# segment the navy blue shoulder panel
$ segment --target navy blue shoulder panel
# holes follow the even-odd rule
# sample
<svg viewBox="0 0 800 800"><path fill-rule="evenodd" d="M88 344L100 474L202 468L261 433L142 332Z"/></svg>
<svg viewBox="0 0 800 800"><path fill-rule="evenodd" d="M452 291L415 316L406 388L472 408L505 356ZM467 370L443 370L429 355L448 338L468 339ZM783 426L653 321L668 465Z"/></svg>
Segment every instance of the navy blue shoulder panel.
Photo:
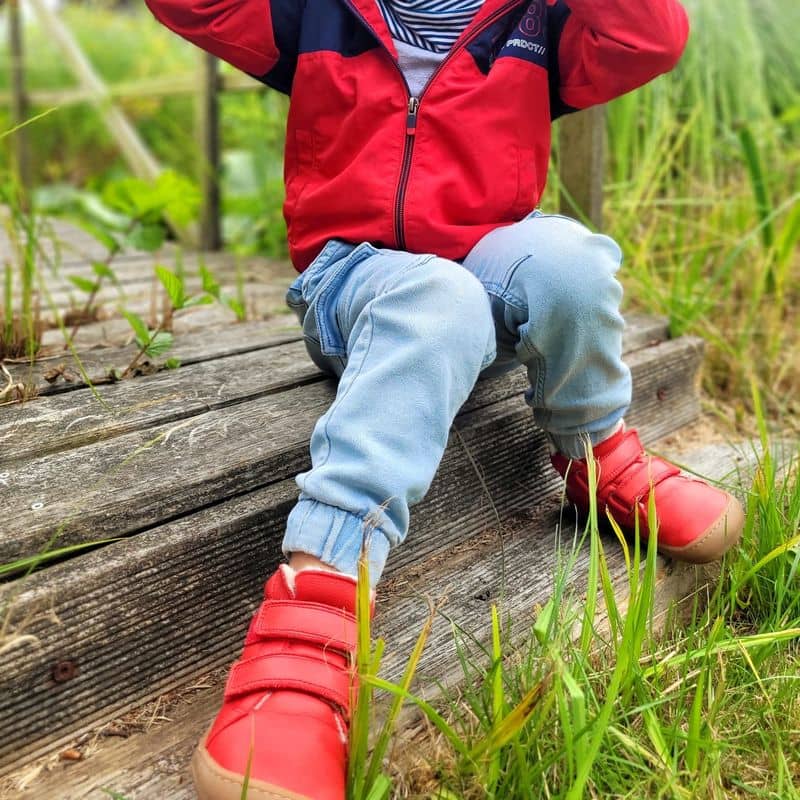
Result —
<svg viewBox="0 0 800 800"><path fill-rule="evenodd" d="M551 112L552 120L575 110L562 102L559 93L560 80L558 54L561 34L571 11L562 0L549 7L544 0L531 0L502 17L466 46L480 71L486 75L498 58L514 58L534 63L548 71Z"/></svg>
<svg viewBox="0 0 800 800"><path fill-rule="evenodd" d="M356 56L379 46L379 42L342 0L269 0L272 17L273 31L280 58L271 71L263 76L255 76L262 82L273 88L286 94L290 94L299 55L312 52L331 51L346 57Z"/></svg>
<svg viewBox="0 0 800 800"><path fill-rule="evenodd" d="M467 51L471 54L478 68L486 76L506 44L512 31L518 26L525 9L515 8L503 16L483 31L466 46Z"/></svg>
<svg viewBox="0 0 800 800"><path fill-rule="evenodd" d="M323 51L335 52L346 57L358 56L381 45L361 20L343 0L306 0L301 34L299 44L299 54Z"/></svg>
<svg viewBox="0 0 800 800"><path fill-rule="evenodd" d="M304 0L266 0L269 4L273 29L273 34L279 54L278 62L267 74L253 77L274 89L285 94L290 94L296 68L299 42L304 10Z"/></svg>
<svg viewBox="0 0 800 800"><path fill-rule="evenodd" d="M550 95L551 117L554 121L559 117L577 110L563 102L560 95L559 47L562 32L571 12L568 6L562 0L558 0L554 5L548 6L547 13L548 18L547 31L549 58L548 75Z"/></svg>

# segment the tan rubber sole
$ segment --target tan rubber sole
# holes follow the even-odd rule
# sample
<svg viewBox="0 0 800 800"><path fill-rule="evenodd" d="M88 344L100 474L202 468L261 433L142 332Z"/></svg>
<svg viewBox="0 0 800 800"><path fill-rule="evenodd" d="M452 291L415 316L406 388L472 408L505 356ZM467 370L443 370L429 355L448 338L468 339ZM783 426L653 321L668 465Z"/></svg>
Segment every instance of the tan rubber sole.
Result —
<svg viewBox="0 0 800 800"><path fill-rule="evenodd" d="M658 543L658 549L662 554L679 561L698 564L709 563L721 559L723 555L740 541L745 522L745 514L742 506L737 499L731 496L724 512L718 520L703 534L690 544L682 547L670 547Z"/></svg>
<svg viewBox="0 0 800 800"><path fill-rule="evenodd" d="M243 776L220 767L209 754L206 748L207 733L196 749L191 762L191 773L199 800L241 800L244 781ZM257 780L249 779L246 796L248 800L313 800L315 799Z"/></svg>

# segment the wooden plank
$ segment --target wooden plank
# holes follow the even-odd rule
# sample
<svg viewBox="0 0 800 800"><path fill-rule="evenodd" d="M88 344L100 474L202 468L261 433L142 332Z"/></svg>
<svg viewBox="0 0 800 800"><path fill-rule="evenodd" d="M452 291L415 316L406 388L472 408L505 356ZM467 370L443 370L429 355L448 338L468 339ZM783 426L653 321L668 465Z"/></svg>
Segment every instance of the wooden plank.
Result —
<svg viewBox="0 0 800 800"><path fill-rule="evenodd" d="M77 227L57 218L41 218L38 222L39 267L43 270L53 264L64 266L78 260L89 270L91 261L101 259L105 256L106 251L98 241ZM14 259L14 255L6 231L0 225L0 260ZM121 262L130 252L126 252L118 257ZM0 214L5 212L0 206Z"/></svg>
<svg viewBox="0 0 800 800"><path fill-rule="evenodd" d="M144 253L128 251L115 258L111 265L120 284L126 286L134 283L147 282L153 276L154 266L160 263L174 269L178 260L187 276L197 275L199 264L204 264L218 277L230 281L234 280L240 267L244 281L268 282L292 280L297 274L288 262L255 256L242 257L226 252L213 253L185 251L168 243L155 253ZM104 255L103 250L94 253L80 254L74 259L62 259L56 264L57 272L47 272L47 282L50 293L57 305L62 305L58 292L68 289L75 290L68 280L69 275L79 275L90 278L96 277L91 262ZM79 233L72 234L75 249L91 246L91 242L82 242Z"/></svg>
<svg viewBox="0 0 800 800"><path fill-rule="evenodd" d="M96 321L82 324L73 337L73 346L83 348L100 346L105 347L123 344L132 338L132 329L122 315L122 309L138 314L153 328L161 318L167 300L161 285L154 280L134 287L134 292L126 292L124 301L109 301L96 306ZM246 312L246 318L262 320L277 317L279 326L287 323L295 325L295 318L285 304L285 285L246 284L242 287L242 299ZM173 317L173 333L183 333L203 327L217 327L238 323L237 314L226 305L216 302L208 305L199 305L177 311ZM54 313L43 310L42 317L50 327L41 335L42 357L65 351L65 335L57 325ZM222 282L221 288L228 295L234 296L235 287ZM79 301L68 304L72 312L82 308ZM191 292L196 282L190 279L187 284ZM113 295L114 290L108 289L107 294Z"/></svg>
<svg viewBox="0 0 800 800"><path fill-rule="evenodd" d="M229 285L226 289L231 291L239 278L245 284L260 284L284 291L297 274L289 265L283 262L257 258L248 259L240 268L236 257L223 253L196 254L192 253L183 254L170 247L165 247L161 252L153 254L133 254L114 261L112 267L117 278L117 283L107 282L102 285L97 295L97 306L107 302L115 304L139 295L149 296L155 285L161 293L161 287L155 284L155 266L164 265L171 269L177 269L176 262L180 259L187 287L194 291L199 291L201 284L199 273L200 263L208 267L218 281ZM82 300L84 296L70 281L70 276L80 276L96 280L91 264L83 260L60 265L57 272L47 272L48 295L45 312L52 311L53 307L62 313L74 309L77 300Z"/></svg>
<svg viewBox="0 0 800 800"><path fill-rule="evenodd" d="M219 328L219 323L229 323L231 317L227 315L218 321L199 320L195 314L184 322L180 317L171 355L180 359L184 365L296 340L302 331L293 314L284 312L266 320L260 319ZM57 339L34 364L5 362L14 380L36 387L39 396L81 389L84 385L80 377L81 370L69 352L65 352ZM128 365L135 353L135 348L129 344L113 346L112 341L130 342L132 336L126 323L107 321L94 326L100 330L85 331L77 346L83 368L93 382L103 382L110 366ZM623 338L623 349L626 354L659 343L667 337L667 323L661 318L634 314L627 317L628 325ZM58 376L52 383L43 376L62 366L67 371L70 381ZM86 344L99 339L102 344ZM210 335L212 327L217 329Z"/></svg>
<svg viewBox="0 0 800 800"><path fill-rule="evenodd" d="M326 380L198 415L181 421L138 430L71 451L20 460L6 470L9 498L0 530L0 561L11 561L47 546L60 546L96 540L101 531L122 535L143 529L242 492L291 476L308 466L307 444L315 422L334 398L335 386ZM690 387L703 350L699 341L687 337L633 353L629 359L636 387L630 422L650 421L658 435L678 427L696 414L696 402ZM513 406L496 408L493 413L512 416L522 404L512 397ZM491 392L502 382L481 382L476 393Z"/></svg>
<svg viewBox="0 0 800 800"><path fill-rule="evenodd" d="M44 402L33 402L21 407L11 408L0 418L0 448L4 453L3 464L7 467L22 459L74 449L133 431L147 429L159 424L166 424L246 401L322 378L322 373L307 359L304 342L296 342L197 363L175 370L167 370L131 385L128 381L97 387L104 406L85 390L57 395Z"/></svg>
<svg viewBox="0 0 800 800"><path fill-rule="evenodd" d="M9 408L0 419L0 448L5 447L9 464L20 459L71 449L132 431L171 422L310 382L324 377L307 356L304 343L300 340L274 347L276 337L265 334L263 323L245 329L241 326L222 329L218 337L202 336L202 358L189 365L185 360L186 348L174 347L172 354L183 359L181 368L145 377L135 382L126 381L107 386L97 386L97 393L105 406L87 389ZM135 347L126 351L127 358L109 361L104 350L100 353L104 366L94 374L102 378L111 364L121 369L132 359ZM518 371L503 395L493 395L493 401L525 390L525 376ZM632 335L625 343L643 341L643 337L662 331L656 322L654 327L631 328ZM264 349L256 349L247 337L253 333ZM212 362L208 357L210 349L217 354Z"/></svg>
<svg viewBox="0 0 800 800"><path fill-rule="evenodd" d="M205 327L188 333L176 334L174 346L167 355L180 359L182 370L197 363L272 347L297 341L300 335L300 327L291 325L289 316L281 323L292 328L291 332L277 333L262 320L231 324L218 328ZM6 364L14 379L36 387L40 398L23 406L0 407L0 426L6 421L4 416L15 413L18 420L24 416L23 408L37 413L42 396L75 391L81 392L85 387L81 378L81 370L70 352L59 352L38 361L33 367L21 364ZM134 344L124 346L97 348L80 351L79 355L82 367L94 383L103 383L110 367L120 368L130 363L138 349ZM80 405L89 409L93 404L88 395L80 394ZM68 377L53 376L53 372L63 369ZM136 399L139 390L133 390L132 399ZM43 376L51 374L52 383ZM130 382L124 386L132 387Z"/></svg>
<svg viewBox="0 0 800 800"><path fill-rule="evenodd" d="M168 707L169 723L158 722L150 728L127 737L97 735L79 748L86 754L85 760L78 764L48 760L31 766L0 781L0 800L41 800L46 797L61 800L110 800L104 789L117 791L128 800L164 798L171 800L196 800L197 796L187 768L194 748L219 708L221 689L216 683L191 692L191 699L185 699L176 707Z"/></svg>
<svg viewBox="0 0 800 800"><path fill-rule="evenodd" d="M236 325L238 321L234 312L225 306L216 303L212 305L196 306L176 314L173 320L173 334L180 335L205 331L207 333L224 326ZM105 349L123 347L129 344L133 338L130 326L122 317L111 316L106 319L83 326L75 339L76 346L80 348ZM298 328L295 317L285 311L285 306L276 306L273 301L268 303L263 310L248 303L248 315L251 320L260 322L273 333L298 333ZM46 330L42 339L47 354L64 353L63 336L58 329ZM150 303L132 303L127 307L147 319L150 309Z"/></svg>
<svg viewBox="0 0 800 800"><path fill-rule="evenodd" d="M193 74L144 78L105 85L108 97L115 100L139 99L152 97L156 98L195 94L197 87L197 77ZM94 98L93 90L83 87L73 87L54 89L37 89L27 92L31 105L39 107L64 107L80 103L92 102ZM221 89L227 92L266 91L264 84L245 74L237 71L229 71L220 76ZM12 93L8 91L0 91L0 106L10 105L12 101Z"/></svg>
<svg viewBox="0 0 800 800"><path fill-rule="evenodd" d="M603 199L605 136L605 106L597 106L561 118L558 123L559 145L559 161L558 165L560 184L562 188L560 204L562 212L570 216L588 221L597 229L603 229Z"/></svg>
<svg viewBox="0 0 800 800"><path fill-rule="evenodd" d="M82 580L65 583L58 574L38 597L40 612L33 611L31 592L26 590L17 600L18 607L25 607L29 621L23 635L37 637L37 647L27 641L14 649L14 663L0 680L7 702L0 712L5 737L0 744L0 763L27 757L72 735L79 728L121 713L131 702L182 684L206 669L227 663L239 647L253 608L258 603L263 579L274 568L283 516L274 510L258 513L258 505L275 505L276 495L249 498L251 518L247 536L236 535L235 526L240 519L230 506L220 510L213 542L203 526L200 543L185 523L179 543L176 525L161 531L158 554L128 541L102 560L104 578L93 572L82 572ZM391 571L383 595L394 600L379 605L376 625L389 644L384 673L396 679L427 607L419 591L450 598L445 611L477 633L487 630L489 602L503 594L514 601L507 613L528 612L551 593L556 554L552 527L557 515L553 507L541 514L539 527L503 531L501 547L498 531L488 531L478 538L463 537L440 561L421 571ZM445 678L454 674L449 625L441 618L435 627L419 675ZM52 681L53 664L71 665L75 677L60 683ZM625 564L612 547L611 570L618 574ZM294 486L282 487L285 513ZM108 581L127 592L108 593ZM582 554L577 568L584 569L586 554ZM197 570L199 553L203 556L202 571Z"/></svg>
<svg viewBox="0 0 800 800"><path fill-rule="evenodd" d="M100 720L112 718L130 706L130 696L121 696L117 686L135 686L151 697L191 679L183 666L193 667L195 676L236 656L250 614L259 601L261 583L274 565L274 543L265 532L271 518L264 505L291 501L294 487L275 486L247 498L237 498L216 511L221 529L191 528L191 518L144 535L141 544L126 540L79 560L75 565L54 567L50 583L28 584L16 601L27 609L29 634L39 637L41 650L29 643L19 644L17 659L37 663L40 675L54 659L70 656L81 668L73 679L56 687L42 677L28 681L28 695L14 695L14 703L26 703L12 722L11 735L31 720L50 736L38 747L22 744L18 759L27 761L33 753L70 743L70 736ZM400 568L393 560L378 593L376 632L388 641L383 674L396 680L428 611L424 597L447 598L428 643L419 672L423 693L430 695L435 682L453 683L460 679L449 619L481 643L488 641L490 604L498 601L503 617L512 620L512 639L525 640L538 607L550 596L560 557L569 551L572 534L568 528L557 537L558 507L550 501L510 519L504 525L461 540L438 554ZM101 786L120 792L130 799L156 797L191 798L191 788L183 783L190 751L216 711L221 687L218 683L152 733L110 743L78 765L58 765L45 782L35 782L23 797L48 797L48 787L57 786L62 800L98 797ZM656 622L665 618L672 604L692 596L706 581L706 571L659 561ZM606 552L619 597L624 604L626 570L618 546L608 540ZM585 549L578 555L572 578L572 595L579 600L585 583L588 554ZM720 477L730 471L733 453L720 450L710 477ZM170 641L169 657L158 660L164 636ZM62 707L77 713L71 724L60 714ZM198 562L210 547L214 566ZM679 458L690 466L697 466L691 453ZM58 720L61 730L45 727L48 719ZM418 536L398 551L414 549ZM108 585L127 589L109 595ZM38 616L30 610L37 605L46 612ZM226 576L225 582L211 578L213 574ZM127 584L124 575L136 578Z"/></svg>

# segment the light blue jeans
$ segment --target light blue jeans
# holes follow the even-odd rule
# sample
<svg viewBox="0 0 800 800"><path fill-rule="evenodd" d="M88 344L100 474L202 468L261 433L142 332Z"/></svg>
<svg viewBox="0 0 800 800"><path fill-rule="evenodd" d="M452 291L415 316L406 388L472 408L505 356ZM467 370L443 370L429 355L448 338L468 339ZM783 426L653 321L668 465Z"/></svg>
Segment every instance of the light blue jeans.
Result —
<svg viewBox="0 0 800 800"><path fill-rule="evenodd" d="M480 241L461 264L441 258L332 241L290 287L286 298L301 320L308 352L319 367L340 377L335 400L315 426L311 440L312 468L296 477L302 494L288 519L283 551L308 553L354 576L365 533L369 529L370 575L377 582L391 548L401 543L408 532L409 508L425 496L441 460L454 418L480 376L496 375L523 363L531 383L525 397L539 426L547 432L555 448L575 458L584 456L583 435L596 443L611 435L631 401L631 374L621 359L623 320L619 310L623 290L615 277L621 261L620 249L609 237L595 234L571 219L534 213L517 224L494 230Z"/></svg>

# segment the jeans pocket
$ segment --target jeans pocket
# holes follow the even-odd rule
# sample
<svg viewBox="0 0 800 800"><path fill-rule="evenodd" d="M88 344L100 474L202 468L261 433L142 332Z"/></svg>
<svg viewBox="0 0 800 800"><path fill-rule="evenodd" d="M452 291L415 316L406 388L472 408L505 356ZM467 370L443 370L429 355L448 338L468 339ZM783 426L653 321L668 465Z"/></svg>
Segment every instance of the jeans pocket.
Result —
<svg viewBox="0 0 800 800"><path fill-rule="evenodd" d="M302 274L288 287L285 297L285 301L287 305L297 316L300 323L303 324L308 307L303 297L302 290Z"/></svg>
<svg viewBox="0 0 800 800"><path fill-rule="evenodd" d="M365 243L355 246L338 243L341 248L340 252L335 252L321 275L312 277L308 282L304 297L309 309L313 314L321 352L326 356L346 358L348 331L343 331L340 326L338 312L342 289L347 278L355 267L378 252L372 245Z"/></svg>

